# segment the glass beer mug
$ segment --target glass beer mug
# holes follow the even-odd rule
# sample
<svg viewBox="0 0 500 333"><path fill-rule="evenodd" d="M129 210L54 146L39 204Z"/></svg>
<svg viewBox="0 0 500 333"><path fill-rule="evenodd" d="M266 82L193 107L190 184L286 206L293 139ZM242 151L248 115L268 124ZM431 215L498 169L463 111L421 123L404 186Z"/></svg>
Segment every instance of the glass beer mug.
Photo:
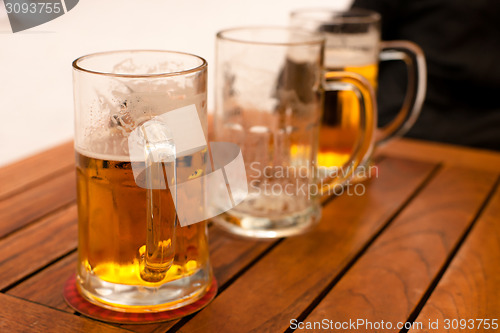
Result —
<svg viewBox="0 0 500 333"><path fill-rule="evenodd" d="M373 90L367 81L357 74L342 72L324 72L323 63L324 37L319 34L291 28L250 27L225 30L217 33L216 104L214 118L214 133L217 141L227 141L240 145L245 165L248 184L248 195L238 206L214 218L217 225L231 232L244 236L260 238L284 237L303 233L318 222L320 215L320 197L349 178L356 167L364 161L365 152L371 150L376 120L376 108L367 106L373 104ZM355 146L338 172L320 178L316 162L324 91L346 90L354 92L360 111Z"/></svg>
<svg viewBox="0 0 500 333"><path fill-rule="evenodd" d="M195 107L205 138L207 133L206 97L207 65L204 59L193 55L175 52L138 50L101 53L84 56L73 62L75 109L75 140L78 201L78 253L77 286L81 294L92 303L121 312L156 312L177 308L200 299L210 287L212 279L207 240L206 221L181 227L174 203L177 199L172 190L176 183L204 174L207 161L207 149L202 147L183 154L174 155L176 144L169 141L168 123L163 127L149 121L186 106ZM131 158L128 140L131 133L149 123L149 132L158 136L144 148L144 159ZM161 165L169 165L175 169L175 179L164 179L165 188L141 186L138 181L145 177L150 181L159 181L153 177L164 177ZM167 153L171 151L169 163L146 164L151 154ZM144 172L135 176L134 165L142 166Z"/></svg>
<svg viewBox="0 0 500 333"><path fill-rule="evenodd" d="M348 71L357 73L365 77L375 89L377 89L378 71L379 61L399 60L405 63L408 74L408 78L406 95L399 113L386 125L377 129L376 140L376 146L392 138L405 134L413 125L420 113L426 90L426 67L425 60L422 50L414 43L407 41L381 41L380 23L381 18L378 13L363 9L353 9L346 11L337 11L325 9L302 9L291 12L291 25L313 31L322 32L326 39L325 52L325 67L331 71ZM342 165L349 156L355 144L358 130L359 112L356 98L350 91L326 92L320 139L320 151L318 155L318 163L323 166Z"/></svg>

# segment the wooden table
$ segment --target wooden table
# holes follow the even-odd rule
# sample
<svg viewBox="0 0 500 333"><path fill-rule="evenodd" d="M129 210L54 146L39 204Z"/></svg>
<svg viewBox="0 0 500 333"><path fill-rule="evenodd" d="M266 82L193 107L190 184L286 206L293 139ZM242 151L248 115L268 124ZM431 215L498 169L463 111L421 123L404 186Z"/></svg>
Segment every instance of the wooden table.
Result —
<svg viewBox="0 0 500 333"><path fill-rule="evenodd" d="M444 329L448 319L451 326L454 319L489 319L490 329L484 332L498 331L491 322L500 320L500 154L490 152L404 139L395 141L378 151L378 177L366 182L366 193L361 196L342 195L326 201L319 227L307 235L273 241L247 241L230 236L214 227L210 227L210 246L213 269L220 286L218 295L210 305L197 314L177 321L144 325L113 325L96 321L74 313L63 301L62 292L64 281L75 271L77 236L74 158L72 144L68 143L0 169L0 332L171 332L275 332L292 331L296 322L312 323L324 320L334 327L350 321L365 320L366 326L335 330L341 332L459 332L463 330ZM422 323L424 329L397 329L397 322ZM377 330L382 320L393 325L393 329ZM478 320L468 332L483 332ZM439 324L438 329L429 329L429 321Z"/></svg>

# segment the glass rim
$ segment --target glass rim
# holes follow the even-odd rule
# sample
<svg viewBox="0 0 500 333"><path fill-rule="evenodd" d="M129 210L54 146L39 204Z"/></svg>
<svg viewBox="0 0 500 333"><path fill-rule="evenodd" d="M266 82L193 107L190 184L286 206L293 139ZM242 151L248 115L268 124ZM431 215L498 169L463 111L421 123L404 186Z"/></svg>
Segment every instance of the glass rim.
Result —
<svg viewBox="0 0 500 333"><path fill-rule="evenodd" d="M290 18L299 18L321 23L342 24L371 24L380 22L381 16L378 12L371 10L356 7L345 10L339 10L330 8L312 7L310 8L304 8L293 10L290 14ZM325 18L312 17L310 14L333 14L333 17ZM347 14L351 16L343 16Z"/></svg>
<svg viewBox="0 0 500 333"><path fill-rule="evenodd" d="M217 32L216 36L218 40L224 40L243 44L258 45L281 46L296 46L319 45L325 42L325 38L323 35L316 32L303 29L291 26L242 26L238 27L228 28ZM241 31L253 31L251 30L272 31L270 30L276 31L299 32L305 36L309 36L310 40L289 42L280 41L282 42L277 42L258 40L252 40L227 36L229 33Z"/></svg>
<svg viewBox="0 0 500 333"><path fill-rule="evenodd" d="M179 76L200 71L207 68L207 61L203 58L197 55L189 53L177 51L150 49L132 49L128 50L120 50L97 52L84 55L77 58L71 63L74 70L87 73L111 77L132 78L149 78L170 77ZM99 71L91 69L81 65L81 62L87 59L116 54L126 54L128 53L132 54L143 53L157 53L181 55L194 58L201 60L201 64L197 66L178 71L144 74L136 74L116 73L105 71Z"/></svg>

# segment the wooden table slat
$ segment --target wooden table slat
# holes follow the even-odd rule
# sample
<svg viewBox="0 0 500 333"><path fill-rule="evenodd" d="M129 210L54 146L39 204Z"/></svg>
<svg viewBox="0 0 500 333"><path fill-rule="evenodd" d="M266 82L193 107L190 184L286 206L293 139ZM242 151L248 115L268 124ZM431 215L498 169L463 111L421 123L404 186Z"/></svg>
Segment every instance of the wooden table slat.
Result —
<svg viewBox="0 0 500 333"><path fill-rule="evenodd" d="M46 218L41 221L5 238L0 241L0 289L3 289L32 273L72 250L77 246L77 234L76 205L72 205Z"/></svg>
<svg viewBox="0 0 500 333"><path fill-rule="evenodd" d="M386 155L414 160L418 160L449 165L464 167L471 169L488 171L495 173L500 170L500 154L494 151L478 149L435 142L404 138L391 140L390 144L383 145L382 147L377 148L377 155Z"/></svg>
<svg viewBox="0 0 500 333"><path fill-rule="evenodd" d="M197 314L181 321L144 325L110 325L75 315L62 298L63 283L76 269L77 222L73 143L69 142L11 165L0 168L0 283L2 311L0 315L0 332L118 332L159 333L175 328L183 332L266 331L286 331L292 318L314 321L326 318L339 321L361 317L373 321L403 321L418 314L417 322L440 321L439 330L424 329L417 332L444 332L443 319L500 318L499 286L500 238L500 190L497 185L495 195L489 196L500 171L500 153L409 139L398 139L377 150L377 155L384 157L379 163L379 178L366 182L366 193L360 197L345 194L327 203L319 227L308 234L279 241L251 241L238 238L213 227L209 229L211 258L215 276L224 290L209 306ZM488 198L489 203L470 231L472 222ZM491 332L500 330L473 329L464 332ZM443 166L435 173L438 164Z"/></svg>
<svg viewBox="0 0 500 333"><path fill-rule="evenodd" d="M464 329L460 326L451 332L500 332L500 300L498 293L500 282L500 187L496 191L485 211L476 223L434 291L415 321L422 323L422 329L414 329L409 332L436 332L437 330L429 328L429 320L433 323L437 322L440 331L445 331L445 319L454 320L466 320L466 325L471 325L470 319L474 320L474 324ZM489 319L490 328L486 330L485 325L479 326L477 319ZM491 327L492 319L496 319L497 329Z"/></svg>
<svg viewBox="0 0 500 333"><path fill-rule="evenodd" d="M498 175L477 171L447 167L440 171L427 187L422 191L375 242L363 256L319 304L304 322L320 321L325 318L338 322L361 319L374 322L383 320L394 324L406 321L410 314L424 294L427 288L446 261L449 254L467 229L491 190ZM357 332L373 332L373 329L358 329ZM383 332L400 332L394 328Z"/></svg>
<svg viewBox="0 0 500 333"><path fill-rule="evenodd" d="M28 188L34 184L37 184L55 175L57 176L60 172L70 170L74 165L74 154L73 141L70 141L17 162L4 166L0 168L0 200L12 194Z"/></svg>
<svg viewBox="0 0 500 333"><path fill-rule="evenodd" d="M284 331L289 325L290 319L299 315L345 266L365 244L388 220L426 179L433 169L434 165L423 163L417 163L396 159L385 159L380 163L379 170L380 178L367 183L367 194L359 197L343 195L328 204L323 211L323 216L317 229L306 235L286 239L232 284L207 307L181 328L181 332L237 332L243 327L246 332L254 330L273 332ZM406 186L398 186L404 182Z"/></svg>
<svg viewBox="0 0 500 333"><path fill-rule="evenodd" d="M76 272L77 254L75 251L39 273L7 291L7 294L15 296L19 298L25 299L70 313L75 311L65 303L62 293L64 285L67 279Z"/></svg>
<svg viewBox="0 0 500 333"><path fill-rule="evenodd" d="M209 242L212 264L214 271L214 275L217 279L220 286L224 284L242 269L269 248L274 242L247 241L230 235L218 229L211 227ZM55 263L41 272L21 283L8 291L7 293L12 295L69 312L73 312L73 310L67 306L62 296L62 291L64 283L69 276L75 272L77 254L74 253ZM123 325L123 327L133 331L141 332L164 331L174 325L178 321L172 321L160 324L138 325ZM71 218L76 220L76 215ZM39 288L39 286L44 286L44 288ZM76 210L72 213L76 214Z"/></svg>
<svg viewBox="0 0 500 333"><path fill-rule="evenodd" d="M26 301L4 294L0 294L0 304L2 304L2 311L0 311L0 332L7 332L53 333L69 332L76 333L80 332L85 333L89 333L93 332L98 333L122 333L127 331L119 328L85 318L72 315L40 305Z"/></svg>
<svg viewBox="0 0 500 333"><path fill-rule="evenodd" d="M275 242L263 241L253 241L236 237L214 227L209 227L209 242L210 256L215 278L216 278L220 287L226 284L232 278L269 248ZM147 332L164 332L179 322L177 320L158 324L140 325L123 325L121 326L139 333Z"/></svg>
<svg viewBox="0 0 500 333"><path fill-rule="evenodd" d="M53 178L50 182L45 182L32 187L27 190L0 201L0 238L58 209L75 201L76 199L76 182L74 170L69 170Z"/></svg>

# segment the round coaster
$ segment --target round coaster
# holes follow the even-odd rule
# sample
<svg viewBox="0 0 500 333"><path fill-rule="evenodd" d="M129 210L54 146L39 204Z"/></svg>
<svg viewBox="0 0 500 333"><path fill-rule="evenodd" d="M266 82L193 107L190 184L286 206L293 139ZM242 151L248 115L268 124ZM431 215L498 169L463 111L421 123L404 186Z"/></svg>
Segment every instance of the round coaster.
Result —
<svg viewBox="0 0 500 333"><path fill-rule="evenodd" d="M199 310L208 305L215 296L217 292L217 281L213 279L210 288L202 298L195 302L179 308L162 312L150 313L134 313L113 311L109 309L103 308L91 303L81 296L76 287L76 275L72 275L66 282L64 286L63 296L67 304L76 311L84 315L97 320L116 323L139 324L167 321L186 316Z"/></svg>

